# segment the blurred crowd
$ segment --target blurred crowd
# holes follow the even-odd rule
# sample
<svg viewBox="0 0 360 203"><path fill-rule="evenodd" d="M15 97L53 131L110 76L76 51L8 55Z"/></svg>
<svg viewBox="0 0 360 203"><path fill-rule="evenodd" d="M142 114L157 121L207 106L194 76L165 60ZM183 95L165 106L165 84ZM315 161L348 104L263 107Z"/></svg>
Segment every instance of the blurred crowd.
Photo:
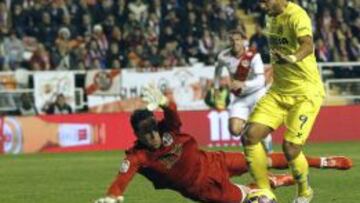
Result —
<svg viewBox="0 0 360 203"><path fill-rule="evenodd" d="M226 46L227 31L233 29L244 29L235 12L240 5L234 0L229 2L205 0L91 0L0 0L0 70L14 70L20 67L30 70L105 69L113 68L152 67L167 67L180 66L199 62L207 64L214 63L215 54Z"/></svg>
<svg viewBox="0 0 360 203"><path fill-rule="evenodd" d="M259 9L257 0L0 0L0 71L31 70L79 70L132 68L143 69L162 67L163 68L200 64L211 65L215 63L217 53L228 46L228 34L230 30L237 29L249 37L249 45L260 52L265 63L269 63L269 49L267 39L263 31L266 17ZM294 0L308 11L313 23L316 58L319 62L348 61L360 61L360 0ZM345 66L343 67L331 67L332 78L360 78L360 67ZM240 18L242 12L255 19L255 30L249 30L247 18ZM76 87L84 88L84 76L76 77ZM33 86L31 77L29 87Z"/></svg>
<svg viewBox="0 0 360 203"><path fill-rule="evenodd" d="M313 26L315 46L315 52L318 62L337 62L360 61L360 0L296 0L295 2L305 8L312 20ZM360 67L355 67L348 66L344 67L333 67L334 77L339 78L360 77ZM260 26L256 27L256 34L252 37L255 37L253 45L258 46L258 48L267 58L268 51L266 39L265 35L263 34ZM267 17L260 12L258 7L254 6L254 1L246 0L248 6L247 13L258 16L259 21L259 25L264 25Z"/></svg>
<svg viewBox="0 0 360 203"><path fill-rule="evenodd" d="M269 62L267 42L266 38L262 32L265 18L259 11L256 1L248 0L104 0L0 0L0 70L15 70L19 68L24 68L30 70L62 70L75 69L82 70L95 69L157 67L169 67L191 65L199 62L205 64L213 64L219 51L227 46L227 34L229 30L238 29L246 33L244 23L239 18L237 9L243 9L250 15L259 14L259 23L256 27L256 32L250 39L251 45L262 53L265 62ZM316 47L316 53L318 60L323 62L336 61L360 61L360 0L299 0L298 3L308 11L314 23Z"/></svg>

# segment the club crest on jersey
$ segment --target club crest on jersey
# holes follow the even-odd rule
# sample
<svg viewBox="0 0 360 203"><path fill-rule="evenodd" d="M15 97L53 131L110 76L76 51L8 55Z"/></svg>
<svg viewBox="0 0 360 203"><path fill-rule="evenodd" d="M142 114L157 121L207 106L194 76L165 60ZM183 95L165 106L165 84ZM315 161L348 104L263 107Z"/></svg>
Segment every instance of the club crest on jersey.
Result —
<svg viewBox="0 0 360 203"><path fill-rule="evenodd" d="M244 67L249 67L250 65L250 61L245 59L241 61L241 65Z"/></svg>
<svg viewBox="0 0 360 203"><path fill-rule="evenodd" d="M174 141L172 135L169 133L165 132L163 135L162 139L163 143L164 146L166 147L170 146L173 142Z"/></svg>
<svg viewBox="0 0 360 203"><path fill-rule="evenodd" d="M118 170L122 173L125 173L129 170L130 166L130 161L126 159L124 159L121 164L120 166L120 170Z"/></svg>

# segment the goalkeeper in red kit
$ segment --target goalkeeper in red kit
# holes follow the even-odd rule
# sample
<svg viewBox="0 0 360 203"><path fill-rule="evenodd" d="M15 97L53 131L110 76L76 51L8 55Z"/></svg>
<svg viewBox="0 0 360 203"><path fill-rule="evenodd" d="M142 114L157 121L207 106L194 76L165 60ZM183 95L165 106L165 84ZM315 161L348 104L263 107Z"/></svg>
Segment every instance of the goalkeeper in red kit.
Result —
<svg viewBox="0 0 360 203"><path fill-rule="evenodd" d="M180 131L181 122L174 103L167 100L160 91L152 86L147 86L144 90L143 100L148 103L147 109L136 110L131 116L131 124L137 139L136 143L130 150L126 151L126 156L122 162L117 176L109 188L106 197L94 201L97 203L115 203L124 201L124 192L128 184L136 173L139 173L151 181L156 189L171 189L178 192L187 198L201 202L224 203L241 203L249 192L251 191L250 186L238 185L230 181L230 177L235 176L239 176L248 171L245 157L242 153L234 152L207 152L200 149L196 141L192 136ZM351 161L344 157L335 157L331 158L313 158L309 159L310 166L321 166L333 168L346 169L351 168ZM291 185L295 183L291 175L270 175L269 179L274 188L285 185ZM269 166L275 168L283 168L287 167L286 157L282 154L274 153L269 156ZM160 121L156 120L152 111L159 107L163 108L164 118Z"/></svg>

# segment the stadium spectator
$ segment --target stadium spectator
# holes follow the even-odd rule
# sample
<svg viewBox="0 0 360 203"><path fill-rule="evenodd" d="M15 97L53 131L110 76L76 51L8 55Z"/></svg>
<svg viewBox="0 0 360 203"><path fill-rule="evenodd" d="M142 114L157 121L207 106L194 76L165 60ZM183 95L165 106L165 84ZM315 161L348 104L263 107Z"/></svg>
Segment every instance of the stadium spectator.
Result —
<svg viewBox="0 0 360 203"><path fill-rule="evenodd" d="M56 24L52 22L51 15L47 12L42 12L42 16L41 23L36 23L35 26L35 34L38 41L42 41L47 48L51 48L53 44L57 34L57 29Z"/></svg>
<svg viewBox="0 0 360 203"><path fill-rule="evenodd" d="M178 35L179 34L175 32L171 26L166 26L164 30L164 32L160 38L159 40L159 44L160 48L164 48L167 43L175 41L178 41L182 38Z"/></svg>
<svg viewBox="0 0 360 203"><path fill-rule="evenodd" d="M124 38L123 36L124 34L118 26L114 27L113 28L110 37L109 41L111 42L109 43L114 43L118 44L119 50L121 67L127 67L128 60L127 53L127 47L128 43L127 42Z"/></svg>
<svg viewBox="0 0 360 203"><path fill-rule="evenodd" d="M349 57L351 61L360 61L360 46L359 39L354 36L353 36L349 39L350 41L348 45L348 49Z"/></svg>
<svg viewBox="0 0 360 203"><path fill-rule="evenodd" d="M12 20L13 29L20 35L18 36L23 36L27 34L29 23L29 17L27 13L20 4L15 4L13 8L13 13L11 18Z"/></svg>
<svg viewBox="0 0 360 203"><path fill-rule="evenodd" d="M114 6L115 5L114 11L114 15L115 15L117 21L117 25L124 25L125 23L128 19L128 12L129 12L127 8L127 2L122 0L115 0Z"/></svg>
<svg viewBox="0 0 360 203"><path fill-rule="evenodd" d="M186 32L187 33L192 35L196 38L200 38L201 37L203 32L203 28L200 24L200 23L197 19L197 14L194 12L189 12L187 20L184 22L183 26L187 29Z"/></svg>
<svg viewBox="0 0 360 203"><path fill-rule="evenodd" d="M101 25L98 24L94 26L93 31L93 38L95 41L102 56L105 56L107 51L109 47L108 39L107 38L105 34Z"/></svg>
<svg viewBox="0 0 360 203"><path fill-rule="evenodd" d="M163 59L163 63L161 67L168 68L176 67L180 67L186 64L185 60L181 55L181 53L179 49L177 41L174 40L167 43L166 44L164 48L165 49L162 49L160 53Z"/></svg>
<svg viewBox="0 0 360 203"><path fill-rule="evenodd" d="M11 14L8 8L7 7L5 2L1 1L0 4L0 28L4 29L3 28L7 29L11 26L9 26L11 21Z"/></svg>
<svg viewBox="0 0 360 203"><path fill-rule="evenodd" d="M106 68L111 68L113 64L111 63L115 60L121 61L119 60L121 60L121 56L119 46L116 42L114 42L110 44L110 50L108 50L108 54L107 52L105 63L106 61Z"/></svg>
<svg viewBox="0 0 360 203"><path fill-rule="evenodd" d="M144 51L143 47L144 46L138 45L134 48L132 48L128 54L128 67L133 68L137 68L142 67L143 63L143 57Z"/></svg>
<svg viewBox="0 0 360 203"><path fill-rule="evenodd" d="M72 23L72 16L68 15L63 15L62 20L61 26L60 26L62 29L65 28L68 30L69 34L69 38L72 39L77 38L79 34L78 32L78 28ZM60 33L60 30L59 31Z"/></svg>
<svg viewBox="0 0 360 203"><path fill-rule="evenodd" d="M323 62L328 62L330 60L331 54L329 49L325 44L323 40L324 39L319 38L316 40L315 47L315 54L318 60L318 61Z"/></svg>
<svg viewBox="0 0 360 203"><path fill-rule="evenodd" d="M149 55L148 53L147 60L149 61L150 65L150 67L161 67L161 66L163 59L160 55L159 52L158 48L155 46L150 46L149 51Z"/></svg>
<svg viewBox="0 0 360 203"><path fill-rule="evenodd" d="M229 39L228 41L229 36L229 32L224 28L220 28L219 32L216 39L217 41L217 45L219 50L222 50L227 48L228 46L229 48Z"/></svg>
<svg viewBox="0 0 360 203"><path fill-rule="evenodd" d="M214 59L217 57L215 57L218 51L218 47L216 43L217 41L214 36L208 29L204 30L203 35L200 39L199 44L199 48L201 57L201 61L208 65L214 64Z"/></svg>
<svg viewBox="0 0 360 203"><path fill-rule="evenodd" d="M69 114L73 113L73 111L70 105L66 103L66 97L62 94L58 94L56 97L56 98L55 102L51 103L46 103L42 109L46 114Z"/></svg>
<svg viewBox="0 0 360 203"><path fill-rule="evenodd" d="M106 62L105 61L105 56L101 49L100 49L99 45L95 39L91 39L88 45L88 53L89 61L99 60L102 63ZM101 67L103 67L102 65Z"/></svg>
<svg viewBox="0 0 360 203"><path fill-rule="evenodd" d="M182 42L182 49L183 53L185 56L186 62L189 64L191 64L199 59L200 57L199 42L195 39L193 35L189 34L186 38L184 42L183 44Z"/></svg>
<svg viewBox="0 0 360 203"><path fill-rule="evenodd" d="M45 48L43 44L39 43L37 47L30 60L30 69L38 71L39 70L50 70L51 66L50 61L50 56L48 52Z"/></svg>
<svg viewBox="0 0 360 203"><path fill-rule="evenodd" d="M150 13L149 16L149 20L147 21L147 25L145 25L149 28L147 29L150 30L156 33L158 37L160 34L160 20L156 14L157 13Z"/></svg>
<svg viewBox="0 0 360 203"><path fill-rule="evenodd" d="M24 50L24 46L22 41L18 38L16 33L12 30L9 35L11 36L5 38L3 44L4 44L4 48L5 62L12 70L15 70L17 65L21 63L23 59Z"/></svg>
<svg viewBox="0 0 360 203"><path fill-rule="evenodd" d="M121 65L120 61L117 59L115 59L111 61L111 65L110 68L113 69L121 69L122 68Z"/></svg>
<svg viewBox="0 0 360 203"><path fill-rule="evenodd" d="M3 41L4 43L4 37L0 35L0 71L2 71L6 69L7 69L6 62L5 49Z"/></svg>
<svg viewBox="0 0 360 203"><path fill-rule="evenodd" d="M34 104L30 95L31 94L23 93L20 97L20 102L18 106L18 109L16 113L18 115L27 116L31 116L39 114Z"/></svg>
<svg viewBox="0 0 360 203"><path fill-rule="evenodd" d="M132 2L128 3L128 9L130 13L134 15L134 18L138 21L140 21L143 15L148 12L148 5L143 2L143 0L136 0L134 1L130 1Z"/></svg>
<svg viewBox="0 0 360 203"><path fill-rule="evenodd" d="M63 43L59 43L58 45L52 53L51 56L51 63L55 70L70 70L75 69L76 61L76 59L74 53L67 44Z"/></svg>
<svg viewBox="0 0 360 203"><path fill-rule="evenodd" d="M92 20L90 15L86 13L84 13L81 17L81 24L79 24L79 29L78 27L79 31L80 35L85 36L87 33L88 35L92 33Z"/></svg>
<svg viewBox="0 0 360 203"><path fill-rule="evenodd" d="M268 40L264 33L263 34L263 29L260 24L256 24L255 32L254 35L251 36L250 41L250 48L251 48L258 51L261 55L261 57L264 63L269 63L270 61L270 56L268 44Z"/></svg>

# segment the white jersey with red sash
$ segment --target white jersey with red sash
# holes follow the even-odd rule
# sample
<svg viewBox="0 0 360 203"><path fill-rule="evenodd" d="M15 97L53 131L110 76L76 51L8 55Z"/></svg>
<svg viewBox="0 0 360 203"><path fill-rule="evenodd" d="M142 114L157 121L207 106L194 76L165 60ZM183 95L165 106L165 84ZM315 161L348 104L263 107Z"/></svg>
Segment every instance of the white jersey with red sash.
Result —
<svg viewBox="0 0 360 203"><path fill-rule="evenodd" d="M232 55L231 49L227 49L220 52L218 58L218 62L228 69L231 75L232 79L241 81L245 82L245 88L239 91L233 92L236 95L241 97L252 93L265 87L264 69L264 65L261 58L260 54L256 52L251 50L246 50L240 57Z"/></svg>
<svg viewBox="0 0 360 203"><path fill-rule="evenodd" d="M252 50L245 50L244 53L239 56L235 56L231 50L232 49L226 49L221 52L218 56L218 63L215 70L215 85L219 83L218 78L220 78L223 68L226 67L230 74L232 79L235 80L241 81L245 83L245 87L237 91L233 91L235 97L232 101L229 110L230 118L239 118L246 121L249 115L256 103L266 92L264 70L264 65L261 58L260 54Z"/></svg>

